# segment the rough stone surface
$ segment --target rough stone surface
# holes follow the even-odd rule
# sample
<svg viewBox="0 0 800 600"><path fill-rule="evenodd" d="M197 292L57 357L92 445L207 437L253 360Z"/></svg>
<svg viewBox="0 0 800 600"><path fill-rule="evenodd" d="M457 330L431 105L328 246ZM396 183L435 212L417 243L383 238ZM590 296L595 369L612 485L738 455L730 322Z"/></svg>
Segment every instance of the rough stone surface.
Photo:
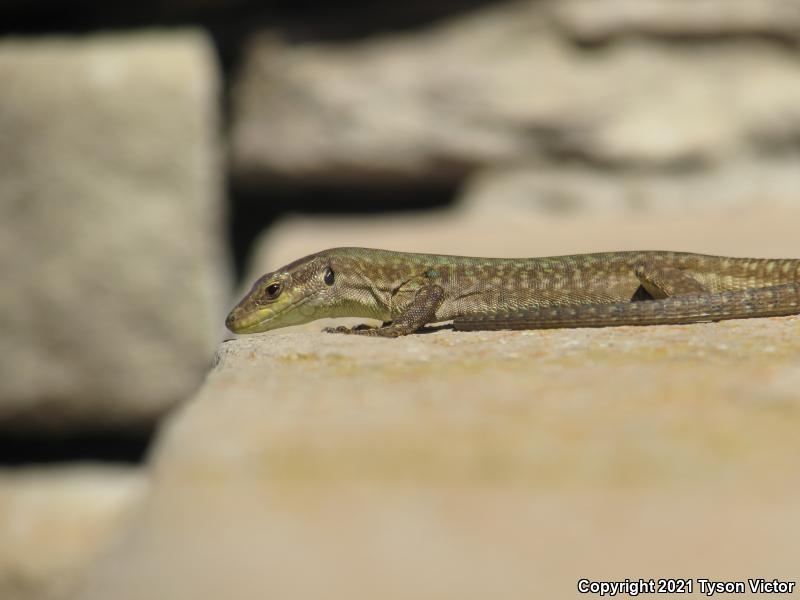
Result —
<svg viewBox="0 0 800 600"><path fill-rule="evenodd" d="M204 374L220 332L221 297L227 283L223 270L221 186L217 138L217 71L208 38L194 31L27 41L10 39L0 43L0 182L0 268L3 289L0 295L0 428L80 429L148 423L194 390Z"/></svg>
<svg viewBox="0 0 800 600"><path fill-rule="evenodd" d="M572 598L579 577L619 580L679 573L681 577L794 577L800 537L796 508L800 495L796 458L800 452L800 317L682 326L551 331L458 333L445 329L393 340L281 331L232 339L219 348L215 367L198 396L172 417L152 453L156 486L140 522L91 574L78 600L212 599L303 598ZM298 220L276 227L268 260L273 266L346 237L351 243L436 251L460 234L450 251L494 255L522 254L633 246L649 238L655 246L752 254L759 240L764 254L800 256L794 224L798 213L762 211L761 215L730 213L716 219L656 219L546 218L497 229L498 221L458 218L341 222Z"/></svg>
<svg viewBox="0 0 800 600"><path fill-rule="evenodd" d="M349 43L289 45L265 36L253 42L234 94L233 158L236 171L242 180L291 180L306 183L373 183L384 180L428 182L457 177L478 166L512 163L536 157L548 159L574 156L602 165L661 167L708 164L768 149L771 154L797 148L800 131L800 62L792 49L755 38L708 45L665 45L637 39L600 50L571 45L553 26L541 2L520 2L495 6L447 23L415 32Z"/></svg>
<svg viewBox="0 0 800 600"><path fill-rule="evenodd" d="M566 30L570 36L583 42L596 43L627 35L663 36L673 38L711 38L721 36L764 36L790 41L800 40L800 4L795 0L556 0L549 3L548 7L555 17L555 22Z"/></svg>
<svg viewBox="0 0 800 600"><path fill-rule="evenodd" d="M69 596L94 560L117 536L146 495L147 483L141 472L135 469L88 466L0 471L0 597L4 600L62 600Z"/></svg>

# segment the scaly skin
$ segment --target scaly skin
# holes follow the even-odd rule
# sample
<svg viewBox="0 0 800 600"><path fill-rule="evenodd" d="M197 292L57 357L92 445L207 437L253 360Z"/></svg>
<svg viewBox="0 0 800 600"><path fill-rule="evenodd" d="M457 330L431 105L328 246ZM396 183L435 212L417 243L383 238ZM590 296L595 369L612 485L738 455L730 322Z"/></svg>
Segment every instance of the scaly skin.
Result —
<svg viewBox="0 0 800 600"><path fill-rule="evenodd" d="M396 337L413 332L426 324L453 320L455 330L516 329L693 323L738 318L800 314L800 260L732 258L663 251L632 251L522 259L478 258L397 252L360 248L335 248L309 255L260 278L228 316L226 326L235 333L255 333L308 322L325 317L358 317L378 319L391 324L375 329L334 329L339 332Z"/></svg>

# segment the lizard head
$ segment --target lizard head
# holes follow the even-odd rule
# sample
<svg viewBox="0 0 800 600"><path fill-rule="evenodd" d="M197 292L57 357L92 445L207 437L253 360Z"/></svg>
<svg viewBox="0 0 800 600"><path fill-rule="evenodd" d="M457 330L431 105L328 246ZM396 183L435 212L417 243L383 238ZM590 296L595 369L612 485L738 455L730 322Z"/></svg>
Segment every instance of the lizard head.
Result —
<svg viewBox="0 0 800 600"><path fill-rule="evenodd" d="M226 326L232 332L241 334L262 332L287 326L301 324L326 316L325 311L333 294L336 275L330 261L323 252L305 257L275 271L267 274L258 279L247 294L231 311L226 320Z"/></svg>

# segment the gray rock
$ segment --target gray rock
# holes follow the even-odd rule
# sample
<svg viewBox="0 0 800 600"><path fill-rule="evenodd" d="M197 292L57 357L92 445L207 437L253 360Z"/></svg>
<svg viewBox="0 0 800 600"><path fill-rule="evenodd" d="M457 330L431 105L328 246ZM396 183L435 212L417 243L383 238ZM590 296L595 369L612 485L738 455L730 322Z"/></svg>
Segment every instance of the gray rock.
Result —
<svg viewBox="0 0 800 600"><path fill-rule="evenodd" d="M115 541L145 497L148 483L140 470L85 465L81 466L0 471L0 596L5 600L61 600L69 597L94 561Z"/></svg>
<svg viewBox="0 0 800 600"><path fill-rule="evenodd" d="M233 163L240 181L368 184L383 181L433 182L458 178L478 167L572 156L601 166L668 167L715 163L749 152L779 153L795 147L800 136L800 65L793 50L758 39L691 47L634 40L601 51L574 46L555 30L542 2L500 4L460 19L420 31L348 43L289 45L268 37L258 38L251 46L234 94Z"/></svg>
<svg viewBox="0 0 800 600"><path fill-rule="evenodd" d="M726 36L763 36L789 41L800 41L800 4L795 0L557 0L549 4L556 22L573 38L582 42L594 43L607 41L616 37L630 35L660 36L672 38L704 38Z"/></svg>
<svg viewBox="0 0 800 600"><path fill-rule="evenodd" d="M219 335L223 293L227 283L221 238L223 213L218 138L218 76L209 39L195 31L77 38L11 39L0 42L0 212L0 356L0 429L56 429L60 431L148 424L190 393L201 381Z"/></svg>
<svg viewBox="0 0 800 600"><path fill-rule="evenodd" d="M665 215L671 212L724 211L773 207L793 208L797 206L800 187L800 170L797 156L767 160L746 159L729 161L708 168L684 171L612 171L581 166L557 166L546 164L489 169L478 173L467 182L461 198L463 209L484 215L506 212L513 214L525 212L570 214L581 212L610 214L641 213Z"/></svg>

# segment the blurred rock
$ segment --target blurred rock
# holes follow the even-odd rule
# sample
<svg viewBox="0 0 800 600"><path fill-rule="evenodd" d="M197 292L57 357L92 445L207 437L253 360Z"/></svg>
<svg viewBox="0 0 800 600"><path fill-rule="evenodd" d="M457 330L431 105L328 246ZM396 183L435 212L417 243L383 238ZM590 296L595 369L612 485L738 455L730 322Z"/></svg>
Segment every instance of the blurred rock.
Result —
<svg viewBox="0 0 800 600"><path fill-rule="evenodd" d="M464 210L487 214L505 211L512 213L573 213L582 212L612 214L643 212L661 215L683 211L712 210L727 211L750 207L791 209L798 206L800 183L799 157L786 157L769 160L733 160L704 169L681 171L612 171L581 166L555 166L546 164L489 169L478 173L467 182L461 200Z"/></svg>
<svg viewBox="0 0 800 600"><path fill-rule="evenodd" d="M699 166L750 152L779 152L797 148L800 126L800 61L792 50L755 39L698 47L631 42L600 51L576 47L563 39L548 20L540 2L503 4L426 30L352 43L288 45L267 36L253 41L234 94L233 158L239 182L275 182L371 184L381 182L454 180L477 167L529 161L533 158L560 159L570 156L603 166L648 167Z"/></svg>
<svg viewBox="0 0 800 600"><path fill-rule="evenodd" d="M800 41L800 3L795 0L556 0L549 3L558 24L573 38L583 42L594 43L607 41L612 38L627 35L661 36L673 38L710 38L724 36L759 36L791 41Z"/></svg>
<svg viewBox="0 0 800 600"><path fill-rule="evenodd" d="M80 467L27 469L18 471L0 471L0 596L5 600L60 600L68 597L97 556L113 542L145 496L148 484L139 470L91 466Z"/></svg>
<svg viewBox="0 0 800 600"><path fill-rule="evenodd" d="M218 76L209 39L195 31L0 42L0 213L0 331L0 430L52 430L57 432L148 424L192 392L203 377L219 335L224 288L223 215L218 137Z"/></svg>
<svg viewBox="0 0 800 600"><path fill-rule="evenodd" d="M534 256L650 248L748 256L800 257L796 228L800 215L800 208L766 206L733 207L724 211L698 209L654 217L650 212L588 211L576 214L548 210L536 211L498 210L491 213L469 205L460 210L355 218L291 217L277 223L257 241L244 285L249 288L255 278L305 255L327 248L339 246L375 247L406 251L479 256Z"/></svg>

